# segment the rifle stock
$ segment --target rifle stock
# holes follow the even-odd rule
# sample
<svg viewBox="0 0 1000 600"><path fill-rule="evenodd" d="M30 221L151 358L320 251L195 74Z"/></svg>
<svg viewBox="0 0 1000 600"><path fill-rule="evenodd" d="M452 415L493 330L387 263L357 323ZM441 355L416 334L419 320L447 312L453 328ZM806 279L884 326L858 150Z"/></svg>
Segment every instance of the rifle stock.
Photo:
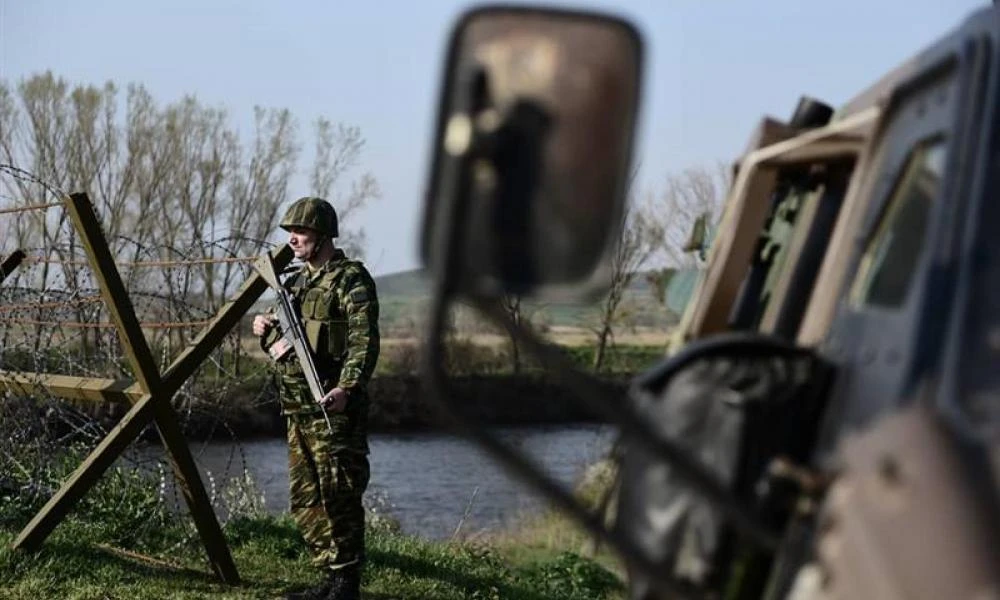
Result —
<svg viewBox="0 0 1000 600"><path fill-rule="evenodd" d="M291 347L275 353L268 351L272 358L281 359L289 350L293 351L301 367L308 386L315 402L319 404L328 427L333 430L327 413L320 400L326 395L311 352L308 347L306 335L294 306L294 297L281 285L270 254L264 254L255 261L255 268L264 280L277 294L277 313L279 330L283 336L272 347L284 344Z"/></svg>

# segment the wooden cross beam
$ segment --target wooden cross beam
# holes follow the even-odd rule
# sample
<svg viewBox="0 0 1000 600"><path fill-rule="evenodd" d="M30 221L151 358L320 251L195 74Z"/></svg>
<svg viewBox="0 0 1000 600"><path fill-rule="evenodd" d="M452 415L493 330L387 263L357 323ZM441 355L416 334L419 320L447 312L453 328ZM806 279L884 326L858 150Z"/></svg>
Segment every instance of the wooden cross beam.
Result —
<svg viewBox="0 0 1000 600"><path fill-rule="evenodd" d="M136 375L136 384L125 389L113 382L102 391L134 399L134 385L138 385L142 394L129 411L83 462L17 537L13 548L37 549L52 530L87 492L114 461L151 421L155 422L162 441L167 450L176 477L200 535L213 570L225 583L239 583L238 573L170 401L177 391L268 287L256 272L251 275L234 299L222 307L215 317L184 352L160 376L91 204L85 194L74 194L67 199L67 208L81 237L101 290L129 361ZM292 252L286 244L271 254L279 270L291 260ZM47 388L50 392L79 393L77 387Z"/></svg>
<svg viewBox="0 0 1000 600"><path fill-rule="evenodd" d="M22 250L18 249L3 259L2 263L0 263L0 284L4 281L8 275L14 271L18 267L25 257L25 254Z"/></svg>
<svg viewBox="0 0 1000 600"><path fill-rule="evenodd" d="M139 385L130 380L118 380L35 373L15 372L0 370L0 390L5 390L27 397L48 394L68 400L121 403L134 403L141 399L144 395Z"/></svg>

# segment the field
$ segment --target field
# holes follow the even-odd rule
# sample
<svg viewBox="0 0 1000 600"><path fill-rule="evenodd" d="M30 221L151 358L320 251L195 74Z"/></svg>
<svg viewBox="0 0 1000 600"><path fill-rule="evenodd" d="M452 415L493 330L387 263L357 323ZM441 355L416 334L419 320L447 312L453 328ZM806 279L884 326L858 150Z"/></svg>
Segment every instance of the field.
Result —
<svg viewBox="0 0 1000 600"><path fill-rule="evenodd" d="M415 348L421 342L430 300L429 287L423 272L416 270L375 277L380 303L380 326L383 353L391 353L400 348ZM680 317L656 299L644 277L639 276L627 291L618 316L615 320L609 346L648 349L665 348L672 329ZM596 304L564 303L540 303L525 301L521 309L522 320L548 341L569 348L581 348L595 345L597 341L596 331L600 325L599 308ZM451 337L465 345L502 352L510 346L510 338L467 306L459 305L453 308ZM248 324L242 330L247 333L242 340L242 348L253 357L261 354L256 339L250 336ZM263 310L263 301L256 310Z"/></svg>
<svg viewBox="0 0 1000 600"><path fill-rule="evenodd" d="M377 277L376 282L380 300L381 326L385 340L412 338L420 332L424 324L430 297L429 287L422 271L408 271ZM615 339L618 343L630 345L655 345L665 343L668 330L678 322L679 316L658 301L645 277L640 274L627 291L615 321ZM523 321L555 343L573 346L592 343L596 337L593 332L600 324L600 303L536 302L526 299L520 308ZM500 343L505 337L467 306L459 305L453 309L452 318L454 332L464 337L470 337L485 344Z"/></svg>
<svg viewBox="0 0 1000 600"><path fill-rule="evenodd" d="M11 540L49 494L37 494L30 502L21 491L23 484L0 487L0 599L60 597L75 598L270 598L315 580L302 542L287 517L267 517L251 509L245 517L230 519L225 528L245 584L237 587L222 586L208 575L196 536L164 510L155 485L133 481L113 471L54 534L37 556L10 551ZM620 565L603 549L590 556L588 538L563 518L552 514L489 538L430 542L401 535L389 524L376 522L370 530L370 560L364 578L365 597L405 599L511 598L538 599L621 598ZM383 349L379 369L399 374L409 372L424 322L428 294L420 275L412 272L379 279ZM632 372L660 357L676 317L655 301L653 295L639 284L628 292L622 318L617 322L607 372ZM449 338L449 373L510 373L510 340L466 308L458 307ZM598 310L592 305L526 303L522 313L534 330L563 347L578 366L589 367L594 351ZM240 382L259 371L264 358L244 321L238 343L252 359L241 362ZM51 489L69 473L65 468L42 468L49 478L39 489ZM225 375L222 365L205 376L208 384ZM75 465L80 457L64 461L63 467ZM524 371L535 368L526 360Z"/></svg>

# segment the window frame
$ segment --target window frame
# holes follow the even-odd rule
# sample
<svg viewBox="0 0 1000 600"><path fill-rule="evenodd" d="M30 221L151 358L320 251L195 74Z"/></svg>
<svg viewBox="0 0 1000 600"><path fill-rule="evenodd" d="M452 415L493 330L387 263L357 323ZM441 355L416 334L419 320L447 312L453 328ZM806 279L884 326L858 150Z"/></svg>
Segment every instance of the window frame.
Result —
<svg viewBox="0 0 1000 600"><path fill-rule="evenodd" d="M877 308L887 310L903 309L915 287L914 283L920 273L920 265L927 255L933 225L930 221L941 199L948 157L948 137L941 132L926 137L911 146L892 187L888 191L878 218L871 227L871 231L860 257L853 281L849 287L849 301L855 309ZM876 278L884 266L885 252L891 250L891 244L881 243L890 227L896 225L903 209L914 197L911 192L924 165L928 164L928 158L936 151L941 152L938 181L929 200L926 217L928 222L920 234L919 255L914 260L904 283L901 295L895 302L886 302L873 299L871 295ZM884 255L877 257L876 251Z"/></svg>

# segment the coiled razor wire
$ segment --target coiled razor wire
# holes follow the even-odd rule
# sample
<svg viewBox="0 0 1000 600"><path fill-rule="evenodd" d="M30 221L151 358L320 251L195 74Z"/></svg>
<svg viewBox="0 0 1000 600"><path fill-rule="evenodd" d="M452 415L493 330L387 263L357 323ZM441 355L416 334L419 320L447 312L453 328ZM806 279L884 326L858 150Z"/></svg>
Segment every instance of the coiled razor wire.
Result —
<svg viewBox="0 0 1000 600"><path fill-rule="evenodd" d="M15 180L25 183L35 184L40 186L51 194L56 197L65 197L67 194L56 185L52 184L30 172L15 165L7 163L0 163L0 174L8 175Z"/></svg>
<svg viewBox="0 0 1000 600"><path fill-rule="evenodd" d="M23 248L27 255L18 268L0 284L0 370L15 371L41 380L43 374L119 379L129 377L125 355L84 251L64 223L56 236L58 246ZM217 239L185 242L187 246L152 245L120 235L108 240L118 268L137 317L163 370L250 275L254 256L237 255L233 248L249 247L263 253L271 243L231 235ZM89 453L108 433L106 416L123 407L87 405L58 399L44 392L28 398L5 390L0 396L0 496L11 491L27 504L50 497L62 482L52 478L55 462L69 445ZM207 488L212 504L223 523L243 512L263 509L263 497L249 476L248 461L237 432L219 411L247 376L240 366L255 360L245 349L240 325L227 336L197 373L183 385L172 400L185 432L198 422L206 439L227 441L232 449L221 472L206 471ZM177 485L172 485L166 458L137 448L122 455L121 465L152 476L158 504L171 510L184 506ZM42 200L11 206L19 200L3 194L0 201L0 220L62 207L63 202ZM0 164L0 176L38 185L55 198L66 198L64 191L25 170L9 164ZM208 290L196 271L215 265L229 269L226 287ZM245 403L256 408L273 401L275 391L270 378L263 378L260 386ZM160 553L167 555L182 545L197 543L198 532L184 519L184 539ZM130 537L160 525L153 520L138 519L122 528ZM200 459L207 446L202 444L194 456ZM249 394L243 384L238 392ZM2 253L14 248L0 247Z"/></svg>

